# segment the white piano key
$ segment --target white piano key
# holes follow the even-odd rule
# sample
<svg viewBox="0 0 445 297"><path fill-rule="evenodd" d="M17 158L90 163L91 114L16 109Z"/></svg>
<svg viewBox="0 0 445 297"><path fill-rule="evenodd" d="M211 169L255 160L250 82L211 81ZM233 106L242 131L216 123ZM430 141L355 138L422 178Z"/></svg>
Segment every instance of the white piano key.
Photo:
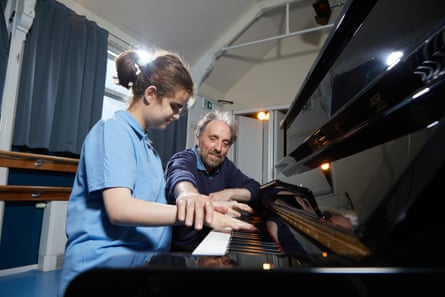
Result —
<svg viewBox="0 0 445 297"><path fill-rule="evenodd" d="M192 253L192 255L208 255L221 256L225 255L230 241L231 235L230 233L218 232L214 231L210 231L210 232L204 239L195 249Z"/></svg>

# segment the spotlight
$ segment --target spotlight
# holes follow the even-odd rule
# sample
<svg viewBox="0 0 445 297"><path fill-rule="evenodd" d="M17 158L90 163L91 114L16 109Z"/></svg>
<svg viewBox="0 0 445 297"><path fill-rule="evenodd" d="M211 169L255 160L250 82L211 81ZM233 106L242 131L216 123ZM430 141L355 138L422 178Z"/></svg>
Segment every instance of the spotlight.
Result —
<svg viewBox="0 0 445 297"><path fill-rule="evenodd" d="M328 24L331 13L331 8L328 0L320 0L318 1L312 5L314 9L316 14L315 16L315 20L317 24L324 25Z"/></svg>

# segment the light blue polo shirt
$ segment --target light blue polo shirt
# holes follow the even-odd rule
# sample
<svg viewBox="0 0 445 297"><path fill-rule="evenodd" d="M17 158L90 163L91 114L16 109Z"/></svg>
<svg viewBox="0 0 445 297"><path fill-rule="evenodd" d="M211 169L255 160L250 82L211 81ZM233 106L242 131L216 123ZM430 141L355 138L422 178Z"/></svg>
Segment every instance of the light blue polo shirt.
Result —
<svg viewBox="0 0 445 297"><path fill-rule="evenodd" d="M68 238L64 259L59 293L61 297L69 282L78 274L106 262L115 255L146 251L169 251L172 233L171 226L151 227L134 227L114 225L109 220L105 211L102 196L102 189L113 187L126 187L130 189L134 198L166 204L165 189L165 183L162 164L159 156L152 146L151 141L136 120L126 111L118 111L112 118L100 121L91 129L84 142L81 153L80 160L67 210L66 230Z"/></svg>

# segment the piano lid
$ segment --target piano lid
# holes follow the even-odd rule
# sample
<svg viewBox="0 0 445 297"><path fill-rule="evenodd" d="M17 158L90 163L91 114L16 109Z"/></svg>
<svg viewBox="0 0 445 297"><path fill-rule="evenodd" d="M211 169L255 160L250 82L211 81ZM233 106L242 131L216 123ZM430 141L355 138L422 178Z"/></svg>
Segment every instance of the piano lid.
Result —
<svg viewBox="0 0 445 297"><path fill-rule="evenodd" d="M334 292L340 292L345 296L378 296L395 295L403 291L408 290L412 293L431 295L441 289L445 275L443 270L429 270L414 268L386 267L353 267L307 266L287 257L281 257L265 255L228 255L226 263L232 262L236 264L223 267L216 267L212 265L205 265L204 262L213 263L219 259L211 256L192 257L184 254L171 254L165 253L151 254L132 255L139 258L135 260L129 255L118 255L110 261L110 265L97 267L80 274L70 283L64 297L77 296L116 296L139 297L164 296L168 297L189 295L198 296L208 296L217 290L228 295L245 296L275 295L281 292L292 292L296 290L310 293L315 296L325 296ZM145 257L147 261L145 265L129 265L136 262Z"/></svg>
<svg viewBox="0 0 445 297"><path fill-rule="evenodd" d="M276 167L291 173L300 173L317 167L323 162L337 160L418 130L443 117L445 113L445 101L441 98L445 91L445 6L441 0L427 1L411 1L408 6L403 0L390 1L349 1L341 14L303 85L281 123L281 127L287 131L308 101L319 95L329 111L327 122L311 134L297 147L287 155ZM391 54L400 54L398 62L391 64L387 61Z"/></svg>

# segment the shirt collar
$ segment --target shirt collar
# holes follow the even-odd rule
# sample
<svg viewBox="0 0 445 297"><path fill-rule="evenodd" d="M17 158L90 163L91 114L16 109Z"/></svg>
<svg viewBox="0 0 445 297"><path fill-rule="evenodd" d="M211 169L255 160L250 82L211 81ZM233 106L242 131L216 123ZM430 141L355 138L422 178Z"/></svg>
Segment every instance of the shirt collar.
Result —
<svg viewBox="0 0 445 297"><path fill-rule="evenodd" d="M197 162L197 166L198 170L202 171L206 171L207 173L207 171L200 157L197 147L197 145L196 144L193 148L193 151L195 154Z"/></svg>
<svg viewBox="0 0 445 297"><path fill-rule="evenodd" d="M149 138L148 133L145 132L140 125L136 120L128 111L124 110L118 110L120 111L116 111L115 116L122 118L133 130L139 138L140 139L145 141L150 148L154 150L153 144L151 139Z"/></svg>
<svg viewBox="0 0 445 297"><path fill-rule="evenodd" d="M120 110L115 113L115 116L122 118L135 132L140 138L144 138L147 137L147 133L143 130L141 126L136 120L128 111L124 110Z"/></svg>

